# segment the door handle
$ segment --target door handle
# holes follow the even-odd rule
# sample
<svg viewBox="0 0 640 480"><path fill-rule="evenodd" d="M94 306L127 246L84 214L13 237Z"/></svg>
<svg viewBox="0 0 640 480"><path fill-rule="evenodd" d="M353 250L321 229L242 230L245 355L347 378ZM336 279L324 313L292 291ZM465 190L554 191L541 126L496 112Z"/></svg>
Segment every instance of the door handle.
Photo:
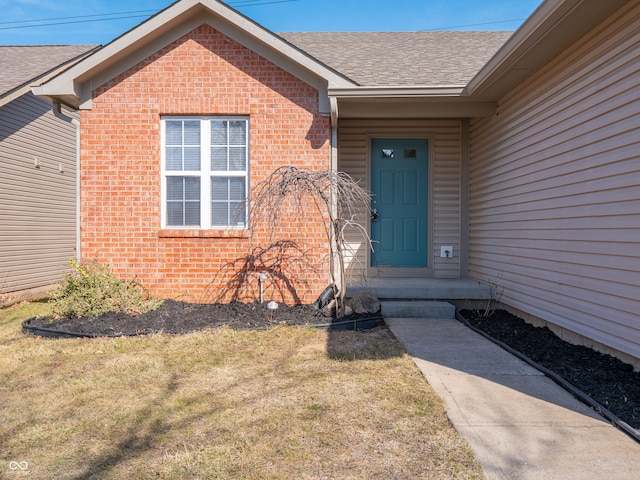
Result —
<svg viewBox="0 0 640 480"><path fill-rule="evenodd" d="M379 215L377 209L375 209L375 208L371 210L371 220L372 222L376 222L378 219Z"/></svg>

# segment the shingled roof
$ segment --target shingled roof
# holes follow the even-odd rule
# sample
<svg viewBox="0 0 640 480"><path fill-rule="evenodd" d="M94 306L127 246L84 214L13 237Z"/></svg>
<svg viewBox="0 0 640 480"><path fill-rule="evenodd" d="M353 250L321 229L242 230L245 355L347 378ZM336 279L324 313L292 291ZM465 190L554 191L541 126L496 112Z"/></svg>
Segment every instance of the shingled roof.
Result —
<svg viewBox="0 0 640 480"><path fill-rule="evenodd" d="M411 86L466 85L470 80L513 33L506 31L440 31L436 32L311 32L277 33L284 39L334 70L344 75L361 86Z"/></svg>
<svg viewBox="0 0 640 480"><path fill-rule="evenodd" d="M28 46L14 45L12 46L0 46L0 97L22 87L27 86L39 78L80 57L97 47L93 45L32 45Z"/></svg>

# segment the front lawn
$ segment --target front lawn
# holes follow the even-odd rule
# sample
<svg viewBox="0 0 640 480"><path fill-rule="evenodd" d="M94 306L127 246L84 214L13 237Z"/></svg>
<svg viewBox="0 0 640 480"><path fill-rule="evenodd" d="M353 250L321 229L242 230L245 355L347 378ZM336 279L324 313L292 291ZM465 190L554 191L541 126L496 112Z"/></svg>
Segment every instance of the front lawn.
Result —
<svg viewBox="0 0 640 480"><path fill-rule="evenodd" d="M318 479L485 478L467 445L449 424L442 404L389 331L383 328L365 332L332 332L300 327L280 327L266 331L237 331L226 328L184 335L158 335L122 338L56 340L25 336L20 332L20 321L33 315L50 313L47 304L27 304L0 311L0 478L77 479L160 479Z"/></svg>

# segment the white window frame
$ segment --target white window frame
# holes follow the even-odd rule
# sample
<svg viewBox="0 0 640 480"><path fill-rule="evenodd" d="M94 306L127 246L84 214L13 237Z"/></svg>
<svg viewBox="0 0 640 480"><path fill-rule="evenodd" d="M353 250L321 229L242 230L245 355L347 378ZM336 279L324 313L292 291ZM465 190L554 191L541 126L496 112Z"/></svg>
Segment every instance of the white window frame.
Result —
<svg viewBox="0 0 640 480"><path fill-rule="evenodd" d="M248 229L248 222L249 172L250 168L249 135L250 123L248 117L232 116L209 116L205 117L187 116L162 116L161 121L161 228L166 229L211 230ZM200 120L200 170L166 170L166 122L171 120L190 121ZM245 170L211 170L211 121L246 121L245 136ZM168 225L167 178L172 177L200 177L200 226L184 226ZM211 180L215 177L229 177L244 178L245 190L245 214L244 219L239 219L235 225L212 225L212 211Z"/></svg>

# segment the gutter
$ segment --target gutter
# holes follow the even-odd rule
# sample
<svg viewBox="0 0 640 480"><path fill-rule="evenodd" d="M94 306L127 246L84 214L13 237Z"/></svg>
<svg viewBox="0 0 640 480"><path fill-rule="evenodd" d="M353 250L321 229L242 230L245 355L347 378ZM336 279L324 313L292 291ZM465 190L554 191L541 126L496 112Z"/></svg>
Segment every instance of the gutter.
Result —
<svg viewBox="0 0 640 480"><path fill-rule="evenodd" d="M367 86L345 87L329 87L328 92L329 96L339 98L401 98L424 97L457 97L464 96L466 85L446 85L428 86Z"/></svg>
<svg viewBox="0 0 640 480"><path fill-rule="evenodd" d="M76 133L76 213L76 233L76 244L75 248L76 252L76 260L81 261L80 223L80 143L80 124L79 120L66 115L62 111L61 102L53 100L52 107L53 112L56 117L64 121L74 125Z"/></svg>

